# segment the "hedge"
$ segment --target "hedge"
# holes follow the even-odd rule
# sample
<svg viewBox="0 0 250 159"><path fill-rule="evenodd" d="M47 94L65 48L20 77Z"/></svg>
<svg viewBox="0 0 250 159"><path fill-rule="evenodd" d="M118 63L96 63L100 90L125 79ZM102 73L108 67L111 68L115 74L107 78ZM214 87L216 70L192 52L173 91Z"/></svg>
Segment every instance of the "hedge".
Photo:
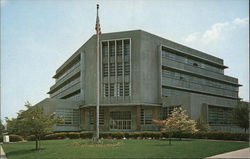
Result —
<svg viewBox="0 0 250 159"><path fill-rule="evenodd" d="M22 141L25 139L21 136L12 134L11 135L7 135L9 136L9 141L11 142L15 142ZM3 142L3 137L4 136L0 135L0 142Z"/></svg>
<svg viewBox="0 0 250 159"><path fill-rule="evenodd" d="M63 139L67 138L67 133L63 132L59 132L61 133L56 133L45 135L44 138L46 140L59 139Z"/></svg>
<svg viewBox="0 0 250 159"><path fill-rule="evenodd" d="M226 140L243 141L249 141L249 134L241 133L232 133L228 132L214 131L211 131L207 132L197 132L192 134L190 133L173 133L173 138L188 138L203 139L207 139L222 140ZM168 134L165 132L163 132L162 135L162 137L168 137Z"/></svg>
<svg viewBox="0 0 250 159"><path fill-rule="evenodd" d="M173 138L185 138L204 139L227 140L244 141L249 141L249 134L239 133L222 132L218 131L210 131L208 132L197 132L192 134L190 133L173 133ZM100 132L100 138L111 139L121 139L125 137L125 138L130 139L149 139L149 138L153 139L168 138L169 134L165 132L147 131L143 132ZM46 135L41 139L43 139L47 140L58 139L67 139L65 138L74 139L79 139L77 138L86 139L90 139L94 137L94 133L85 131L83 132L59 132ZM28 140L34 140L34 136L31 136L26 139Z"/></svg>
<svg viewBox="0 0 250 159"><path fill-rule="evenodd" d="M93 132L80 132L80 138L84 139L88 139L93 138L94 134Z"/></svg>

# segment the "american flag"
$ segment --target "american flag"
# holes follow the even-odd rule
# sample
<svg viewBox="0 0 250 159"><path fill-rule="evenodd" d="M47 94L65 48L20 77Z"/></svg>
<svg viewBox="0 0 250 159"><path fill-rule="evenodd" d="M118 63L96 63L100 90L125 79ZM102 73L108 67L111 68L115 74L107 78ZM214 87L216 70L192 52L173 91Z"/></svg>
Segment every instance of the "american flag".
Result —
<svg viewBox="0 0 250 159"><path fill-rule="evenodd" d="M101 30L99 16L98 12L99 8L99 4L97 4L97 13L96 24L95 29L97 34L101 34Z"/></svg>

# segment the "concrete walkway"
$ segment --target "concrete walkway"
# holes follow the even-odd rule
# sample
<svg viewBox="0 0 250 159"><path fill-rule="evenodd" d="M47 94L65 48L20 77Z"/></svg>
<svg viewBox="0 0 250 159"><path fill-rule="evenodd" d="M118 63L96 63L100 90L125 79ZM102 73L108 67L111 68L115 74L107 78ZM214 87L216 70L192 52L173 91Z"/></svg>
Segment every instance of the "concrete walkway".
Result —
<svg viewBox="0 0 250 159"><path fill-rule="evenodd" d="M7 159L7 158L3 149L0 143L0 159Z"/></svg>
<svg viewBox="0 0 250 159"><path fill-rule="evenodd" d="M221 154L205 158L206 159L222 158L241 158L248 159L248 158L250 159L250 148L246 148L242 149L234 151Z"/></svg>

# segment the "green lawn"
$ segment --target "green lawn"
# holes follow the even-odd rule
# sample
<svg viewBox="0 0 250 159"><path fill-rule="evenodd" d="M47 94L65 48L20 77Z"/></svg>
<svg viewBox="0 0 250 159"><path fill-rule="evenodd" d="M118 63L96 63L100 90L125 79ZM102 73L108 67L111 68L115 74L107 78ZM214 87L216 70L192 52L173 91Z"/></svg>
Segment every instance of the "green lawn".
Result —
<svg viewBox="0 0 250 159"><path fill-rule="evenodd" d="M38 158L47 159L59 159L68 158L72 159L85 158L201 158L235 150L248 147L248 142L222 141L207 140L185 139L181 141L176 140L172 142L171 146L168 145L168 140L117 140L123 144L116 146L94 147L86 147L74 146L74 143L79 142L80 140L70 140L67 139L63 140L50 140L42 141L42 146L43 150L37 152L33 150L35 145L35 142L28 142L16 143L4 144L3 147L8 159L40 159ZM84 142L89 142L89 140L81 140Z"/></svg>

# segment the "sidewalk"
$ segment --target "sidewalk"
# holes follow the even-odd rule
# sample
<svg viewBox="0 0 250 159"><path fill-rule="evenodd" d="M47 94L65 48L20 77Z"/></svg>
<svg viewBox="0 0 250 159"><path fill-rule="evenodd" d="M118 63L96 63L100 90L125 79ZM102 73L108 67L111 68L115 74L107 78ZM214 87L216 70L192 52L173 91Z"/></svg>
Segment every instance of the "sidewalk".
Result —
<svg viewBox="0 0 250 159"><path fill-rule="evenodd" d="M221 154L205 158L206 159L221 158L242 158L246 159L248 158L250 159L250 148L246 148L242 149L234 151Z"/></svg>
<svg viewBox="0 0 250 159"><path fill-rule="evenodd" d="M7 158L1 144L0 145L0 159L7 159Z"/></svg>

